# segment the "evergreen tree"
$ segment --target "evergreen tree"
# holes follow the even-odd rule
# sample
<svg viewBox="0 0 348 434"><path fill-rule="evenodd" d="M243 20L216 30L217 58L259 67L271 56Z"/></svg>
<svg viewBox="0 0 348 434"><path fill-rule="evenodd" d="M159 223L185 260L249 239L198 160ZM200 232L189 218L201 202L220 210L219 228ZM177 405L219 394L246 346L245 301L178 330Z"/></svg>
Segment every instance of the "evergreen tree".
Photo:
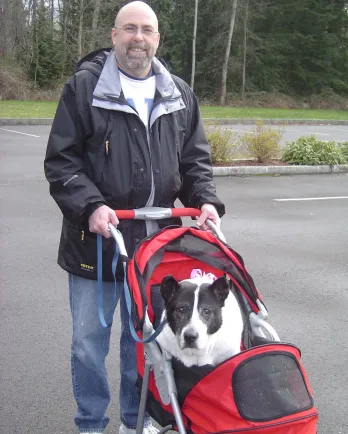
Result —
<svg viewBox="0 0 348 434"><path fill-rule="evenodd" d="M348 0L238 0L237 10L227 74L227 95L238 93L243 89L247 92L279 92L296 95L307 95L326 92L348 95ZM54 84L57 77L62 78L70 76L79 58L92 50L111 46L111 31L117 11L125 2L120 0L33 0L29 2L22 0L2 0L4 6L2 20L4 29L0 46L3 56L10 56L13 62L23 62L33 82L39 86L48 88ZM195 76L195 91L200 98L218 99L221 87L221 77L231 15L231 0L200 0L197 26ZM146 0L158 15L161 38L158 54L169 64L171 71L191 83L195 0ZM249 18L245 21L247 4ZM57 17L53 12L53 7L57 8Z"/></svg>
<svg viewBox="0 0 348 434"><path fill-rule="evenodd" d="M52 85L54 80L58 77L59 71L59 63L57 60L57 54L55 44L53 25L48 8L45 5L43 1L42 1L37 11L37 15L34 20L33 37L33 44L32 57L29 66L29 76L37 87L48 88Z"/></svg>
<svg viewBox="0 0 348 434"><path fill-rule="evenodd" d="M337 16L342 16L342 2L331 3L326 0L280 0L268 5L264 4L259 16L254 18L253 27L258 39L254 39L255 59L253 65L254 74L252 80L254 88L270 91L277 90L286 93L308 94L320 92L324 88L331 88L337 91L337 85L341 83L341 90L345 89L342 80L342 65L338 66L336 58L342 59L342 45L341 30L337 24ZM347 50L347 45L345 41L343 49Z"/></svg>

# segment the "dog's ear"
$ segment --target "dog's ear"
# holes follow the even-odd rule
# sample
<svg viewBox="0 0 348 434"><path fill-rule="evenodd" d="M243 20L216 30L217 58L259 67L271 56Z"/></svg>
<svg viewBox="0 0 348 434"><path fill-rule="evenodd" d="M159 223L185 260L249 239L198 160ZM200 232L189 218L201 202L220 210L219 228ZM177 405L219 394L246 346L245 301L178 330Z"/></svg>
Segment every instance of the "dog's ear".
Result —
<svg viewBox="0 0 348 434"><path fill-rule="evenodd" d="M179 284L177 280L171 275L169 275L164 277L161 283L160 290L162 297L166 303L167 302L168 302L179 288Z"/></svg>
<svg viewBox="0 0 348 434"><path fill-rule="evenodd" d="M227 279L227 278L223 276L215 280L210 286L211 290L213 290L214 293L220 302L221 300L222 304L225 301L229 294L230 288L230 283Z"/></svg>

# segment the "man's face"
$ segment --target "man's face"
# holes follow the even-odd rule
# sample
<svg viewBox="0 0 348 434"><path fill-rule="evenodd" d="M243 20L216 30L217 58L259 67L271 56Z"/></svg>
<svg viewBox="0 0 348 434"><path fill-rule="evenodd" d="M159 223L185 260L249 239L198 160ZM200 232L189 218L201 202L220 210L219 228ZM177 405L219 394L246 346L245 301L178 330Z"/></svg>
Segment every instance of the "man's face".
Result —
<svg viewBox="0 0 348 434"><path fill-rule="evenodd" d="M157 19L151 12L135 6L121 11L117 19L115 28L112 29L112 39L115 51L116 58L120 68L131 75L141 78L146 77L150 70L151 66L151 62L156 53L159 43L160 36L157 30Z"/></svg>

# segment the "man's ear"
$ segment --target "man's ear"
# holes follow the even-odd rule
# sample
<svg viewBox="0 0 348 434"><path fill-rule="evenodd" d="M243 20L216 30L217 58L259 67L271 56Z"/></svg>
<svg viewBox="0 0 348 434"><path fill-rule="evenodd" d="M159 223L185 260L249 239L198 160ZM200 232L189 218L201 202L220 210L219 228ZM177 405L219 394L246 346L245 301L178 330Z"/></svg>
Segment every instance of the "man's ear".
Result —
<svg viewBox="0 0 348 434"><path fill-rule="evenodd" d="M158 48L160 41L160 33L158 33L157 36L157 45L156 50Z"/></svg>
<svg viewBox="0 0 348 434"><path fill-rule="evenodd" d="M162 281L160 286L160 290L162 297L166 303L169 301L178 290L180 286L178 282L172 275L169 275L164 277Z"/></svg>
<svg viewBox="0 0 348 434"><path fill-rule="evenodd" d="M210 288L214 293L219 301L224 305L224 302L228 296L230 291L230 283L227 279L227 278L223 276L215 280L210 286Z"/></svg>
<svg viewBox="0 0 348 434"><path fill-rule="evenodd" d="M115 44L116 36L116 29L114 28L112 28L111 35L111 37L113 45Z"/></svg>

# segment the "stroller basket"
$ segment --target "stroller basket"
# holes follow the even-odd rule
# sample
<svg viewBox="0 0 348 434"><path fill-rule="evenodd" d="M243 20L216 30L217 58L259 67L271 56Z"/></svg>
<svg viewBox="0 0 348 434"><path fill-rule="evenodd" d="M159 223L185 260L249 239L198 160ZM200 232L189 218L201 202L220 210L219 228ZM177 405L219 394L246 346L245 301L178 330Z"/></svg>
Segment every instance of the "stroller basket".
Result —
<svg viewBox="0 0 348 434"><path fill-rule="evenodd" d="M318 414L313 402L312 393L308 378L300 359L300 351L295 346L279 342L278 336L269 324L263 320L268 316L261 297L244 265L243 259L225 243L211 233L192 228L179 228L175 227L162 230L140 243L127 267L126 279L131 295L131 319L139 339L147 339L160 324L163 302L160 292L161 280L171 273L178 281L189 278L192 269L199 269L206 273L212 273L218 277L225 275L231 279L244 319L244 331L241 341L241 352L217 366L187 367L160 348L156 342L137 343L138 386L141 391L141 400L137 434L142 433L144 417L140 414L146 410L164 428L162 432L170 429L197 434L220 433L244 433L254 431L261 434L315 434Z"/></svg>

